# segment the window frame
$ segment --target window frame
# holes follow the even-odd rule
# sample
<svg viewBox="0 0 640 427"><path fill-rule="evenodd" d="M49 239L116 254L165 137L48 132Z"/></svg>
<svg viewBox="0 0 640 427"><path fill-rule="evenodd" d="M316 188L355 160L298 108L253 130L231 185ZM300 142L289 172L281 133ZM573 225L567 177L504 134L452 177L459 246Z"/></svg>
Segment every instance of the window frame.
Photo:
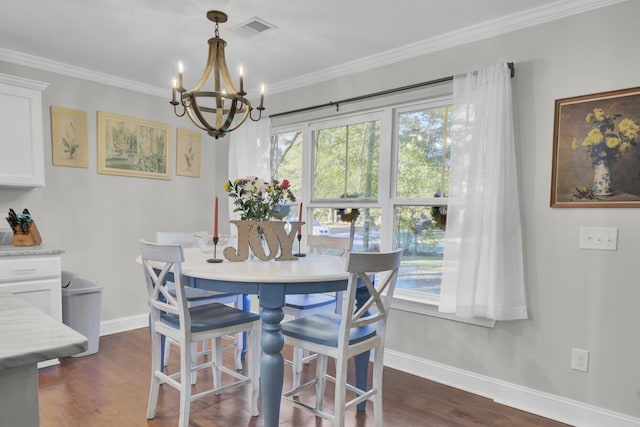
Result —
<svg viewBox="0 0 640 427"><path fill-rule="evenodd" d="M305 120L271 128L271 135L299 130L303 131L302 164L303 175L302 190L303 194L297 199L304 204L305 216L315 208L375 208L380 209L382 220L380 239L380 249L386 251L393 249L394 235L393 219L396 207L405 206L440 206L448 204L448 197L409 198L396 196L398 161L398 114L453 104L453 97L451 93L408 102L402 102L384 107L365 110L309 120ZM312 137L315 130L371 121L373 117L380 119L380 137L378 175L378 199L311 199L313 180ZM496 322L488 319L463 319L451 314L439 313L438 308L440 297L396 287L392 307L400 310L489 327L493 327ZM303 171L310 171L307 175Z"/></svg>

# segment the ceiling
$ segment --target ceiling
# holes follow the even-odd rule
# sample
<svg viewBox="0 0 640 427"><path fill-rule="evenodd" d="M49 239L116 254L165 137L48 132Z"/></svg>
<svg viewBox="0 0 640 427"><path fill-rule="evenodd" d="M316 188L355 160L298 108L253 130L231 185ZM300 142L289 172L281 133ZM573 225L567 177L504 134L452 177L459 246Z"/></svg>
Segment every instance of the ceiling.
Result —
<svg viewBox="0 0 640 427"><path fill-rule="evenodd" d="M193 87L199 78L207 56L207 39L213 36L214 24L205 17L208 10L220 10L229 14L229 22L220 25L220 36L228 42L226 53L230 71L234 74L241 63L245 70L245 86L250 92L264 82L270 91L278 91L414 56L475 39L481 39L523 27L619 2L614 0L396 0L389 2L378 0L327 0L312 2L296 0L24 0L0 6L0 59L46 69L71 71L70 75L84 75L95 79L107 76L131 83L136 82L167 93L179 59L185 63L185 87ZM256 18L275 27L249 36L234 30Z"/></svg>

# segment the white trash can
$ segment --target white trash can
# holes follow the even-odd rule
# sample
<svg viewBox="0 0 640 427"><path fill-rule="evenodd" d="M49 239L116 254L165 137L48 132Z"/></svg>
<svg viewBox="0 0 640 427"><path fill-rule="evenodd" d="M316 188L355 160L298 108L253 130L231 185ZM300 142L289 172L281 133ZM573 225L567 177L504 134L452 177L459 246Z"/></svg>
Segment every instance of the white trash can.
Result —
<svg viewBox="0 0 640 427"><path fill-rule="evenodd" d="M89 355L98 352L99 344L101 301L103 287L98 283L67 271L62 270L62 315L63 323L87 337L88 341L88 347L87 351L72 355L75 357Z"/></svg>

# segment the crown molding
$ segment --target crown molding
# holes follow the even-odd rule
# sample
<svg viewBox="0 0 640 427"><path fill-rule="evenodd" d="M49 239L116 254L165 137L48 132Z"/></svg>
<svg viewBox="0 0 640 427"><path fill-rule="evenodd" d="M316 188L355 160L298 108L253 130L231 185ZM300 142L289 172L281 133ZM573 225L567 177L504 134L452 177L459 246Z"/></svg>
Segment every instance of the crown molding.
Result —
<svg viewBox="0 0 640 427"><path fill-rule="evenodd" d="M542 6L522 12L509 15L494 20L488 21L395 49L386 51L370 56L280 82L269 85L269 92L274 93L281 92L318 83L347 75L370 70L449 48L493 37L517 30L533 26L623 2L628 0L561 0L549 5Z"/></svg>
<svg viewBox="0 0 640 427"><path fill-rule="evenodd" d="M30 67L60 74L65 76L78 78L120 88L155 96L166 97L168 92L167 88L163 88L135 81L122 78L108 74L85 68L75 66L60 62L7 49L0 48L0 60L24 66Z"/></svg>
<svg viewBox="0 0 640 427"><path fill-rule="evenodd" d="M533 26L623 2L628 0L561 0L554 3L478 24L432 38L363 58L269 85L269 93L276 93L307 86L351 74L366 71L449 48L485 39L520 29ZM63 63L6 49L0 47L0 60L112 86L146 94L162 97L166 97L167 89Z"/></svg>

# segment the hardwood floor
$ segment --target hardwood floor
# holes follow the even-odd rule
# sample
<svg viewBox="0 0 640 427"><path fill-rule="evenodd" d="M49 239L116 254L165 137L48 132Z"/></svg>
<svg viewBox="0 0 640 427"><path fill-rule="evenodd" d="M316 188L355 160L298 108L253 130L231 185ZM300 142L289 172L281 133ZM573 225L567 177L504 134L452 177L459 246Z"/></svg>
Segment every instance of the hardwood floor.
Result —
<svg viewBox="0 0 640 427"><path fill-rule="evenodd" d="M178 417L178 393L166 385L161 387L156 419L146 421L150 362L150 340L147 328L101 337L99 353L89 356L62 359L60 365L39 370L40 394L40 426L47 427L176 426ZM427 426L432 427L498 426L510 427L521 426L558 427L567 425L494 403L488 399L385 367L384 376L384 411L385 427ZM244 388L236 388L217 396L207 397L191 404L191 426L260 427L264 425L261 417L252 418L246 404ZM316 418L291 407L286 401L281 403L281 426L332 426L330 422ZM367 427L375 425L370 402L365 413L357 413L353 410L347 413L347 426ZM173 351L168 368L173 372L178 366L177 351ZM210 371L200 371L198 378L199 385L210 379ZM290 368L285 367L285 388L291 384ZM309 373L315 367L313 362L305 368ZM290 349L285 348L285 354L290 354Z"/></svg>

